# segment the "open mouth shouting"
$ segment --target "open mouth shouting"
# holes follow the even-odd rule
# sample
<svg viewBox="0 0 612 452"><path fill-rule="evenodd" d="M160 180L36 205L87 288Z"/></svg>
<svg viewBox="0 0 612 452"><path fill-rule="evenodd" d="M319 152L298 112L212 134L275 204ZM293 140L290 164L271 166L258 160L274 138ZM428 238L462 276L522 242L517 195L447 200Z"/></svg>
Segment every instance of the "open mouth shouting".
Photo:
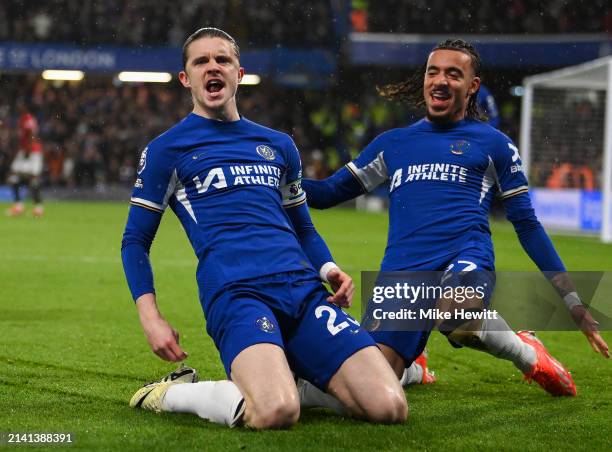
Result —
<svg viewBox="0 0 612 452"><path fill-rule="evenodd" d="M206 92L213 97L218 97L225 86L225 84L222 79L218 78L211 78L206 82L205 87Z"/></svg>

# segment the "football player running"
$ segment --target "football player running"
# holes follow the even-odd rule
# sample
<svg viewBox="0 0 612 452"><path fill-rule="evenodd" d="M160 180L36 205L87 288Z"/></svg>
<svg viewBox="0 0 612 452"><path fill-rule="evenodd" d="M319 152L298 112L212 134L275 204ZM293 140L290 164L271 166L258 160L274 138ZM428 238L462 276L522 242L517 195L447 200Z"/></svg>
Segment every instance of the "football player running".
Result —
<svg viewBox="0 0 612 452"><path fill-rule="evenodd" d="M534 214L518 149L508 137L479 119L476 100L480 85L480 57L471 45L461 40L447 40L436 46L429 55L424 71L416 74L409 80L381 88L381 95L407 102L413 106L426 106L426 117L411 126L388 131L375 138L356 159L325 180L304 180L302 185L307 194L308 203L314 208L327 208L368 192L390 180L388 242L380 271L446 271L444 278L452 278L457 285L472 286L479 284L490 287L484 296L475 297L461 304L452 300L437 300L464 312L482 312L487 305L494 285L494 258L488 216L494 196L498 195L525 251L547 277L564 300L572 316L594 350L609 359L608 346L599 333L597 323L583 305L552 243ZM436 326L454 345L471 347L512 362L530 381L535 380L552 395L576 395L576 387L569 372L547 352L542 343L530 332L513 332L501 317L466 322L459 316L453 319L436 321ZM399 377L421 352L434 325L420 331L375 331L371 333Z"/></svg>
<svg viewBox="0 0 612 452"><path fill-rule="evenodd" d="M289 427L298 420L301 406L324 405L364 420L383 423L404 422L408 414L405 395L389 364L368 333L339 307L349 305L354 289L351 278L336 266L325 243L313 227L301 186L301 166L298 152L290 136L258 125L239 115L236 103L236 91L245 71L239 64L239 48L232 37L217 28L203 28L190 35L183 47L184 70L178 74L182 85L191 91L194 112L150 143L142 154L122 244L122 258L127 279L146 337L153 351L164 360L177 362L187 358L176 331L158 310L148 253L165 208L169 205L183 225L199 261L196 277L208 331L219 351L228 380L197 382L195 370L183 367L154 383L143 386L133 397L129 405L157 411L191 412L211 421L231 426L244 425L258 429ZM321 280L328 281L335 292L333 296L325 290ZM297 386L292 371L302 380Z"/></svg>

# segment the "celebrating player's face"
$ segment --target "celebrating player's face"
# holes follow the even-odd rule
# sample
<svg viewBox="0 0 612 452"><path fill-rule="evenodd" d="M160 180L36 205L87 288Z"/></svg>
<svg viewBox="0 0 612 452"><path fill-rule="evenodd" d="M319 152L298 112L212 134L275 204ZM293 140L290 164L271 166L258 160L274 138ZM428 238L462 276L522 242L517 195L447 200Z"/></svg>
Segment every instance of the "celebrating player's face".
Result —
<svg viewBox="0 0 612 452"><path fill-rule="evenodd" d="M228 120L235 120L239 119L235 97L238 85L245 71L239 66L239 62L230 42L224 39L216 37L205 37L193 41L187 49L188 55L185 70L180 72L179 77L182 84L191 90L194 104L194 113L211 119Z"/></svg>
<svg viewBox="0 0 612 452"><path fill-rule="evenodd" d="M439 122L458 121L464 118L467 108L469 97L477 91L480 84L480 79L474 75L470 56L460 51L450 50L436 50L429 55L424 80L424 96L427 109L427 118L432 121Z"/></svg>

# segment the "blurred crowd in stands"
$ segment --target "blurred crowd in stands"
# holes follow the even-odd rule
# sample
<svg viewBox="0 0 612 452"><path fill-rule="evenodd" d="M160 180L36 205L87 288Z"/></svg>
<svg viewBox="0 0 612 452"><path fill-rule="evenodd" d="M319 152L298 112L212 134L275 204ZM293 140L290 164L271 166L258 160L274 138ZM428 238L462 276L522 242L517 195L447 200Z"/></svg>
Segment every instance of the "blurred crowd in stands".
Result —
<svg viewBox="0 0 612 452"><path fill-rule="evenodd" d="M114 84L106 78L90 78L83 82L49 82L32 75L2 75L0 85L7 95L0 104L0 184L5 181L11 160L17 149L18 104L24 100L38 120L45 159L44 183L48 185L73 187L86 186L102 188L114 184L129 185L133 183L139 156L146 143L173 125L192 110L189 94L176 80L168 84ZM404 126L417 119L417 113L400 104L388 102L377 96L373 88L350 100L330 90L323 91L291 90L265 84L254 87L241 86L238 96L239 111L247 118L291 134L301 152L306 177L325 177L352 158L378 134L393 127ZM501 104L502 129L516 132L516 111L512 104Z"/></svg>
<svg viewBox="0 0 612 452"><path fill-rule="evenodd" d="M349 14L353 31L408 33L475 33L479 34L518 33L591 33L612 32L612 6L608 0L509 0L448 2L444 0L312 0L305 2L292 2L280 0L197 0L181 3L179 8L173 0L103 0L3 0L0 4L0 40L27 42L68 42L85 45L108 44L137 45L169 45L180 46L188 34L202 26L214 26L222 28L234 35L245 47L273 46L279 44L286 46L333 46L344 27L342 18Z"/></svg>
<svg viewBox="0 0 612 452"><path fill-rule="evenodd" d="M30 111L38 120L40 137L42 141L45 164L44 178L46 183L55 185L78 186L88 186L103 183L127 183L133 179L136 155L149 139L160 133L184 114L186 110L178 93L172 90L137 87L87 86L83 84L67 84L57 87L40 79L3 76L1 82L3 92L16 96L0 106L0 171L3 181L11 158L17 150L18 116L16 105L21 101L25 101Z"/></svg>
<svg viewBox="0 0 612 452"><path fill-rule="evenodd" d="M341 16L357 31L423 33L550 33L612 31L612 3L602 0L511 0L484 2L466 1L450 3L442 0L315 0L300 3L277 0L200 0L182 3L180 8L168 0L152 2L143 0L6 0L0 2L0 40L27 42L68 42L86 45L104 44L139 45L180 45L190 32L202 26L219 26L233 34L244 47L273 46L331 46L338 43ZM26 101L39 122L45 157L44 181L48 185L74 187L133 183L138 158L146 143L185 116L192 109L189 95L175 80L169 84L120 85L107 77L87 77L83 83L58 83L42 81L37 74L1 74L0 81L3 97L0 103L0 184L4 183L11 159L17 150L16 124L18 117L16 107L20 100ZM384 101L376 95L373 84L345 74L343 79L353 85L349 90L337 86L319 91L283 88L265 83L256 87L241 87L238 98L240 112L250 119L291 134L302 153L306 177L325 177L354 156L378 134L387 129L411 123L419 114L401 105ZM539 185L588 187L597 185L581 170L576 170L565 141L549 140L541 145L551 149L551 157L536 157L533 167ZM505 94L498 99L502 131L518 140L518 102ZM569 114L582 125L581 137L596 136L588 104L578 102ZM564 121L556 121L558 129L545 132L546 137L561 137ZM601 148L597 142L584 152L590 162Z"/></svg>
<svg viewBox="0 0 612 452"><path fill-rule="evenodd" d="M575 89L570 91L548 89L544 90L536 90L534 94L534 108L532 112L531 143L534 150L530 173L532 183L537 186L543 186L554 189L569 188L578 188L588 190L599 189L602 184L601 178L603 161L604 137L605 91L581 90Z"/></svg>
<svg viewBox="0 0 612 452"><path fill-rule="evenodd" d="M34 76L4 76L0 80L3 92L9 93L0 107L0 184L5 181L11 160L18 148L17 105L24 100L38 120L45 160L44 185L52 186L103 188L110 185L130 186L133 182L140 153L147 143L189 113L192 107L188 92L175 81L169 84L114 85L108 79L90 80L86 83L55 83L42 80ZM364 90L360 97L348 99L329 91L311 91L282 89L277 86L263 84L255 87L241 87L238 94L239 111L247 118L290 134L300 150L306 177L322 178L327 176L354 157L376 136L386 130L410 124L423 114L401 104L383 100L372 90ZM604 102L601 92L596 97L584 95L563 100L565 93L548 90L536 96L538 108L534 109L532 147L538 150L533 156L531 171L532 185L553 188L598 189L602 157ZM498 101L500 128L517 142L518 138L519 113L517 102L508 98Z"/></svg>
<svg viewBox="0 0 612 452"><path fill-rule="evenodd" d="M471 0L456 2L441 0L352 0L351 20L353 29L360 32L399 33L440 33L451 32L459 34L513 34L530 33L534 34L555 33L612 33L612 3L608 0L505 0L479 1Z"/></svg>
<svg viewBox="0 0 612 452"><path fill-rule="evenodd" d="M224 29L235 37L245 47L269 46L279 44L287 45L318 46L331 45L334 41L330 0L310 0L306 2L289 2L281 0L200 0L177 3L170 0L52 0L2 0L0 4L0 39L23 42L67 42L85 45L110 44L159 46L164 45L180 46L190 33L203 26L213 26Z"/></svg>
<svg viewBox="0 0 612 452"><path fill-rule="evenodd" d="M10 163L18 148L18 104L25 102L32 114L37 118L43 147L45 165L44 180L46 185L75 187L133 183L139 156L146 143L187 115L192 107L188 92L175 82L168 84L113 85L108 79L90 80L86 83L57 83L45 81L35 76L4 76L0 80L3 92L8 94L0 106L0 183L5 181ZM280 94L278 87L261 85L255 88L242 87L238 96L239 110L245 117L291 134L301 150L311 176L323 176L342 163L336 148L338 144L339 118L338 107L332 104L323 92L288 90ZM358 106L346 107L345 121L362 136L365 121Z"/></svg>

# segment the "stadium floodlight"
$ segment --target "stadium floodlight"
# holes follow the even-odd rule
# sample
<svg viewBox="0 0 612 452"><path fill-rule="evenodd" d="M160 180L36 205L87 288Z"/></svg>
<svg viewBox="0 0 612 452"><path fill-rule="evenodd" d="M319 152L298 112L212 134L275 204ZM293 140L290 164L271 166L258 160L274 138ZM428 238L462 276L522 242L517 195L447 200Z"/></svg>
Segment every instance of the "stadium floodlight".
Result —
<svg viewBox="0 0 612 452"><path fill-rule="evenodd" d="M261 78L259 75L255 74L245 74L242 79L240 83L242 85L257 85L261 82Z"/></svg>
<svg viewBox="0 0 612 452"><path fill-rule="evenodd" d="M523 83L525 90L522 98L520 143L524 169L534 189L532 195L536 212L544 224L580 231L599 232L603 242L612 243L612 55L578 65L525 78Z"/></svg>
<svg viewBox="0 0 612 452"><path fill-rule="evenodd" d="M84 77L84 72L77 70L44 70L42 73L42 78L46 80L51 80L74 81L81 81Z"/></svg>
<svg viewBox="0 0 612 452"><path fill-rule="evenodd" d="M121 82L136 82L159 83L166 83L172 81L172 74L165 72L133 72L125 71L119 73L117 77Z"/></svg>

